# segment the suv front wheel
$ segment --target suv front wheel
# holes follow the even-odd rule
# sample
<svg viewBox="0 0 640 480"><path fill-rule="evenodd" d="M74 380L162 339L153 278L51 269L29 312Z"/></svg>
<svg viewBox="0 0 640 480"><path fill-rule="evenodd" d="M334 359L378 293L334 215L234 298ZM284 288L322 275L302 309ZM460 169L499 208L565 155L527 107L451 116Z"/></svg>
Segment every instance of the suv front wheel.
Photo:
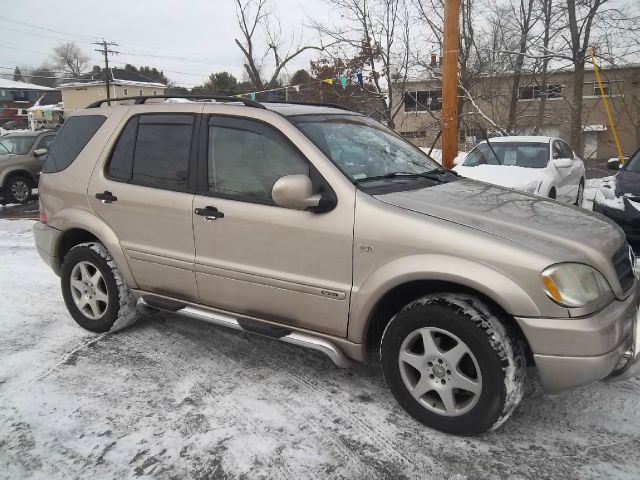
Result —
<svg viewBox="0 0 640 480"><path fill-rule="evenodd" d="M61 280L61 288L66 306L76 322L85 329L95 332L117 331L134 323L138 316L135 299L122 279L112 258L107 250L101 243L93 242L79 244L72 248L65 257L62 267Z"/></svg>
<svg viewBox="0 0 640 480"><path fill-rule="evenodd" d="M524 382L524 357L521 344L486 306L475 298L459 294L437 294L423 297L404 307L391 321L384 332L381 344L381 359L385 379L396 400L412 416L426 425L448 433L463 435L472 435L497 428L509 417L522 398Z"/></svg>

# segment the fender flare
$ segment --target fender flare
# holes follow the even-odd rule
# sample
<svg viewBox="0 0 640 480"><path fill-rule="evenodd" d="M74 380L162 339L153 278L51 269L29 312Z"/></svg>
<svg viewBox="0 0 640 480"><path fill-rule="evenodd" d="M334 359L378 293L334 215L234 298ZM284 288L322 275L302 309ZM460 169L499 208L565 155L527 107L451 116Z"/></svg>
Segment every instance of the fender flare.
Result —
<svg viewBox="0 0 640 480"><path fill-rule="evenodd" d="M88 210L76 208L62 210L48 221L48 226L58 229L62 232L55 246L56 252L58 251L59 245L65 231L73 229L79 229L87 231L96 237L108 250L116 264L119 271L129 288L137 289L137 284L132 274L127 260L116 235L113 231L99 216Z"/></svg>
<svg viewBox="0 0 640 480"><path fill-rule="evenodd" d="M358 343L365 343L372 317L379 302L393 288L412 281L428 280L449 282L477 291L495 302L508 314L535 317L541 315L539 308L531 297L513 280L503 273L488 266L468 259L438 254L418 254L397 258L383 265L368 277L358 289L353 291L351 309L348 326L348 340Z"/></svg>
<svg viewBox="0 0 640 480"><path fill-rule="evenodd" d="M37 181L33 174L28 170L21 166L17 165L12 167L8 167L0 176L0 186L4 187L4 183L8 178L17 173L22 174L30 179L34 187L37 186Z"/></svg>

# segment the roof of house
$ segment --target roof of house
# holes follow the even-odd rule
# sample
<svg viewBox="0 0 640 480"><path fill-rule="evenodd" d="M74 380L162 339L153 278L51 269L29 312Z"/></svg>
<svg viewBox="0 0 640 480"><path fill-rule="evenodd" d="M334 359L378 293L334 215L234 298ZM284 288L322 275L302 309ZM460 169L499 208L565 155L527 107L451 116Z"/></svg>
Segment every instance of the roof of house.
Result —
<svg viewBox="0 0 640 480"><path fill-rule="evenodd" d="M10 80L11 79L0 78L0 89L7 90L26 90L49 91L53 91L57 89L18 81Z"/></svg>
<svg viewBox="0 0 640 480"><path fill-rule="evenodd" d="M137 85L162 88L166 88L166 85L155 81L145 76L133 71L117 68L110 68L108 72L110 82L116 85ZM67 88L90 85L101 85L106 82L107 72L104 68L99 72L93 72L83 75L78 79L71 82L65 82L60 84L59 88Z"/></svg>

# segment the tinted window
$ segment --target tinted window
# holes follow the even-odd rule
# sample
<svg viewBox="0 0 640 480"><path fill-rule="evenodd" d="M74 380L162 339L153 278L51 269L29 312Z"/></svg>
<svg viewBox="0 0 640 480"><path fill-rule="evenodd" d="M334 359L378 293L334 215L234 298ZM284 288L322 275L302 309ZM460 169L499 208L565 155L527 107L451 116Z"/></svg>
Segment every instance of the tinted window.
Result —
<svg viewBox="0 0 640 480"><path fill-rule="evenodd" d="M568 158L573 159L574 155L572 150L570 146L564 142L560 142L563 158Z"/></svg>
<svg viewBox="0 0 640 480"><path fill-rule="evenodd" d="M136 116L128 122L120 137L112 154L108 170L108 176L114 179L126 181L130 181L132 172L134 150L138 124L138 117Z"/></svg>
<svg viewBox="0 0 640 480"><path fill-rule="evenodd" d="M42 137L41 138L36 148L38 149L43 148L50 149L51 146L55 138L55 135L46 135Z"/></svg>
<svg viewBox="0 0 640 480"><path fill-rule="evenodd" d="M140 117L134 151L133 167L131 178L132 182L154 187L182 190L187 189L188 167L193 126L193 115L150 115Z"/></svg>
<svg viewBox="0 0 640 480"><path fill-rule="evenodd" d="M27 154L37 138L36 136L18 135L10 135L3 136L0 140L0 154L5 154L9 153L17 155L22 155Z"/></svg>
<svg viewBox="0 0 640 480"><path fill-rule="evenodd" d="M636 172L640 171L640 150L638 150L625 162L624 166L624 170Z"/></svg>
<svg viewBox="0 0 640 480"><path fill-rule="evenodd" d="M208 160L208 185L211 192L264 201L270 201L272 188L275 182L283 176L294 174L309 174L309 167L306 161L282 136L272 129L258 122L239 119L214 119L210 120L209 133Z"/></svg>
<svg viewBox="0 0 640 480"><path fill-rule="evenodd" d="M84 148L106 119L106 117L99 115L82 115L72 117L67 120L58 135L56 140L52 145L43 168L43 172L48 173L57 172L66 169L76 158Z"/></svg>
<svg viewBox="0 0 640 480"><path fill-rule="evenodd" d="M563 154L561 146L559 141L555 141L553 144L553 158L555 159L562 158Z"/></svg>

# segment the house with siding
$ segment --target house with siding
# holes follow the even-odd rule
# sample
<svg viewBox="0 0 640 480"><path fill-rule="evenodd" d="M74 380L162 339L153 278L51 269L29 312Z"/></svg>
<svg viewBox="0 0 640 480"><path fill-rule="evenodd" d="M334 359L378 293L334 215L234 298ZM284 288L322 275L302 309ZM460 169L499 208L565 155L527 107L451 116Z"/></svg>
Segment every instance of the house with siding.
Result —
<svg viewBox="0 0 640 480"><path fill-rule="evenodd" d="M110 95L111 98L147 95L162 95L167 87L165 84L159 83L136 72L117 68L110 68L108 71L104 69L96 70L88 74L82 75L79 79L59 84L66 114L76 110L84 108L95 101L107 99L106 88L106 80L108 74Z"/></svg>

